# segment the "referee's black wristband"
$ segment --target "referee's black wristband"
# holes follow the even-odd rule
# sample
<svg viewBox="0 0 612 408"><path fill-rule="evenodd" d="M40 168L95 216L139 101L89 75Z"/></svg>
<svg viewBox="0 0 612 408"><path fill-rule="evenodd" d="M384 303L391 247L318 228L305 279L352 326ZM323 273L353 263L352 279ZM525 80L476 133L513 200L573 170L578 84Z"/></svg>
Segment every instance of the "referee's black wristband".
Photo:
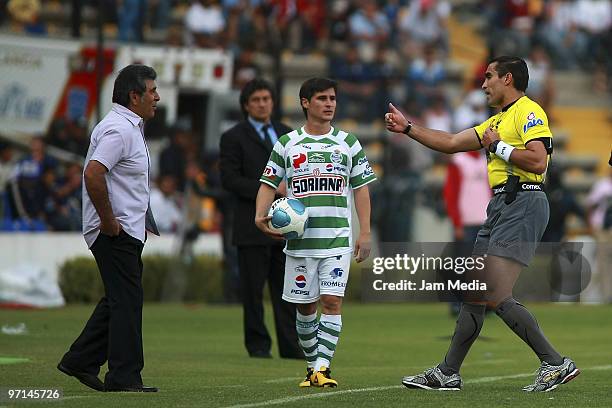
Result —
<svg viewBox="0 0 612 408"><path fill-rule="evenodd" d="M404 130L402 132L403 134L408 135L409 135L409 133L412 127L412 123L410 122L408 122L408 124Z"/></svg>

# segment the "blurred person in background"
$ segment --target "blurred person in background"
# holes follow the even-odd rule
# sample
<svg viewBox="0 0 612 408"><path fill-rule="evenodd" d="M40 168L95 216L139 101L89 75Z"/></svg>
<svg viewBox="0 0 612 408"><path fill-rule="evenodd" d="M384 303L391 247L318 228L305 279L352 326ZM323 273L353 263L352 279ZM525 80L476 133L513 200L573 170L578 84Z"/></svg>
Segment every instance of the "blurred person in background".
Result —
<svg viewBox="0 0 612 408"><path fill-rule="evenodd" d="M216 0L192 0L190 6L184 16L185 38L185 44L189 46L196 46L202 48L213 48L222 47L224 43L223 35L226 28L226 21L221 8Z"/></svg>
<svg viewBox="0 0 612 408"><path fill-rule="evenodd" d="M140 43L144 41L143 32L147 10L147 0L118 0L117 4L118 30L118 39L122 42L131 42Z"/></svg>
<svg viewBox="0 0 612 408"><path fill-rule="evenodd" d="M6 192L9 182L13 176L16 168L16 161L13 154L14 152L12 146L4 142L0 142L0 225L2 225L2 221L7 217L11 210L9 202L9 198Z"/></svg>
<svg viewBox="0 0 612 408"><path fill-rule="evenodd" d="M587 197L586 201L588 210L589 223L598 244L597 256L598 282L599 289L602 296L602 301L608 303L612 303L612 198L612 168L610 168L607 176L597 181L593 186ZM610 161L612 167L612 155Z"/></svg>
<svg viewBox="0 0 612 408"><path fill-rule="evenodd" d="M240 94L240 106L245 119L221 135L220 144L220 174L223 187L235 196L235 206L233 232L233 243L238 247L238 258L243 309L244 342L249 356L259 358L270 358L271 338L264 322L263 291L265 283L268 282L274 314L276 333L280 357L302 359L303 355L299 346L295 325L296 307L281 298L285 271L285 255L283 251L283 244L268 237L255 226L255 201L260 184L259 179L266 165L274 144L283 135L291 131L289 127L272 119L275 100L275 94L271 84L261 79L254 79L245 85ZM286 195L286 187L283 182L276 195L280 197Z"/></svg>
<svg viewBox="0 0 612 408"><path fill-rule="evenodd" d="M159 157L159 175L162 176L168 175L174 177L179 191L184 191L186 180L186 165L189 161L194 160L196 151L194 145L191 121L188 118L184 117L178 119L176 123L170 130L171 137L169 145L162 150Z"/></svg>
<svg viewBox="0 0 612 408"><path fill-rule="evenodd" d="M160 232L177 232L182 219L182 215L177 194L177 184L174 176L167 174L159 176L156 185L151 190L151 197L150 202L153 213L156 214L157 224Z"/></svg>
<svg viewBox="0 0 612 408"><path fill-rule="evenodd" d="M34 137L30 142L30 153L18 162L15 171L15 177L12 182L12 196L16 211L16 216L24 220L32 220L36 222L41 222L45 219L44 210L44 205L48 192L44 187L42 175L46 169L51 169L55 170L58 165L57 161L46 153L46 146L42 137Z"/></svg>

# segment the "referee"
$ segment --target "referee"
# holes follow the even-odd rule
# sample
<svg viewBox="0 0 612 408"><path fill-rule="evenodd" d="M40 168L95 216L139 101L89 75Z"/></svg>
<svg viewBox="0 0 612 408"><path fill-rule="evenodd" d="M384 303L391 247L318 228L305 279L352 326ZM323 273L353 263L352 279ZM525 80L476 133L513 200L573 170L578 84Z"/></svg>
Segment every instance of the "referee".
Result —
<svg viewBox="0 0 612 408"><path fill-rule="evenodd" d="M446 153L484 149L488 152L488 178L494 194L487 207L487 219L478 233L473 252L475 256L485 256L485 280L487 287L484 299L471 296L463 303L449 349L442 363L420 374L403 378L402 382L407 388L460 390L463 383L459 373L461 365L471 346L479 334L483 324L486 304L493 306L497 314L536 354L542 363L533 384L523 387L523 391L534 392L549 391L575 378L580 372L572 360L559 354L546 338L533 315L521 304L513 298L513 287L523 268L529 264L548 222L549 206L543 187L544 178L552 148L552 138L546 114L540 106L525 95L529 77L526 62L518 57L503 56L490 60L482 87L489 105L501 110L481 124L453 135L442 131L428 129L411 123L391 103L385 118L388 131L403 133L432 149Z"/></svg>

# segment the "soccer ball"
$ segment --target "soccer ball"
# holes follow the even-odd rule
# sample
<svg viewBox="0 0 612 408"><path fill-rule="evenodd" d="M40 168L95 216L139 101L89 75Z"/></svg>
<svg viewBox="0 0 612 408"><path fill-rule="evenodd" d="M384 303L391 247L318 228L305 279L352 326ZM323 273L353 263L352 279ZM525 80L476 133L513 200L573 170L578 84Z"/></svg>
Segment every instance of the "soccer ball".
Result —
<svg viewBox="0 0 612 408"><path fill-rule="evenodd" d="M269 211L268 215L273 217L269 221L269 227L273 230L282 234L288 240L302 237L307 227L308 215L308 210L299 200L285 197L283 197L273 202Z"/></svg>

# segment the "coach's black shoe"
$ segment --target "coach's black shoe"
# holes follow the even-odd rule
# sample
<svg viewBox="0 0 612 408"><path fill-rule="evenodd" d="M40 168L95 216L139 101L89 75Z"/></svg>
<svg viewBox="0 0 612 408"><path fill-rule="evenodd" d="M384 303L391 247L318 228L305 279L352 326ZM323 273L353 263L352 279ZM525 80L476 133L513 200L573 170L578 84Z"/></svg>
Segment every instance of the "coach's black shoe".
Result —
<svg viewBox="0 0 612 408"><path fill-rule="evenodd" d="M134 385L136 386L118 387L112 387L106 388L106 392L158 392L158 388L156 387L141 385Z"/></svg>
<svg viewBox="0 0 612 408"><path fill-rule="evenodd" d="M57 365L57 369L67 375L75 377L77 379L83 384L97 391L105 392L105 387L103 382L96 376L85 372L80 372L69 367L68 367L61 362Z"/></svg>
<svg viewBox="0 0 612 408"><path fill-rule="evenodd" d="M459 374L445 375L437 366L427 370L423 373L412 376L407 376L402 379L402 384L408 388L417 388L429 390L452 391L458 391L462 389L463 382Z"/></svg>
<svg viewBox="0 0 612 408"><path fill-rule="evenodd" d="M523 387L523 391L530 392L548 392L553 390L562 384L569 382L580 374L580 370L576 366L573 360L565 357L561 365L555 366L551 365L543 361L536 375L536 378L533 384Z"/></svg>

